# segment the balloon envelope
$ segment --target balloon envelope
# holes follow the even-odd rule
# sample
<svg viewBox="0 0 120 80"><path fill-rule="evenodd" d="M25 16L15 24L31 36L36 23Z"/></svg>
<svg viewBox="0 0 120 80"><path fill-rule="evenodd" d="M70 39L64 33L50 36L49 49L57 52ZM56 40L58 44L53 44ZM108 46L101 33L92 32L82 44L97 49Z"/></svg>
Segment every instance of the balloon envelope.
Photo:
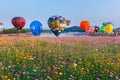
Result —
<svg viewBox="0 0 120 80"><path fill-rule="evenodd" d="M26 22L24 18L20 17L14 17L11 22L12 22L13 25L19 30L23 28Z"/></svg>
<svg viewBox="0 0 120 80"><path fill-rule="evenodd" d="M49 18L48 21L48 25L52 32L57 36L59 36L61 32L65 29L68 24L67 25L67 21L64 17L60 16L53 16Z"/></svg>
<svg viewBox="0 0 120 80"><path fill-rule="evenodd" d="M106 22L103 22L101 28L100 27L100 32L105 32Z"/></svg>
<svg viewBox="0 0 120 80"><path fill-rule="evenodd" d="M81 21L80 26L82 30L86 31L90 25L90 22L85 20L86 21Z"/></svg>
<svg viewBox="0 0 120 80"><path fill-rule="evenodd" d="M105 27L107 26L102 25L100 29L100 32L105 32Z"/></svg>
<svg viewBox="0 0 120 80"><path fill-rule="evenodd" d="M105 32L108 34L110 34L113 30L113 25L111 24L107 24L105 28Z"/></svg>
<svg viewBox="0 0 120 80"><path fill-rule="evenodd" d="M35 36L39 36L42 31L42 26L41 22L40 22L36 20L34 21L30 24L30 29L33 35Z"/></svg>
<svg viewBox="0 0 120 80"><path fill-rule="evenodd" d="M91 26L86 30L86 34L89 34L94 32L95 28L92 26Z"/></svg>
<svg viewBox="0 0 120 80"><path fill-rule="evenodd" d="M95 30L94 30L96 33L99 32L99 28L96 24L95 26Z"/></svg>
<svg viewBox="0 0 120 80"><path fill-rule="evenodd" d="M106 26L108 24L112 24L113 26L115 25L111 22L106 22Z"/></svg>
<svg viewBox="0 0 120 80"><path fill-rule="evenodd" d="M0 31L1 33L4 29L4 27L3 23L0 23Z"/></svg>

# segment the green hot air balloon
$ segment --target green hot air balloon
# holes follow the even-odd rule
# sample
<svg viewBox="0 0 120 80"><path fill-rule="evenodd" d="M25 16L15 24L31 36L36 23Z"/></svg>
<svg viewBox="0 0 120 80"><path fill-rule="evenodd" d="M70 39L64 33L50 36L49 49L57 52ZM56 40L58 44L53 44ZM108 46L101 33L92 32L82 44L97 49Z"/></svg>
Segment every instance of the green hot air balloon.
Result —
<svg viewBox="0 0 120 80"><path fill-rule="evenodd" d="M105 32L106 22L103 22L101 28L100 27L100 32Z"/></svg>

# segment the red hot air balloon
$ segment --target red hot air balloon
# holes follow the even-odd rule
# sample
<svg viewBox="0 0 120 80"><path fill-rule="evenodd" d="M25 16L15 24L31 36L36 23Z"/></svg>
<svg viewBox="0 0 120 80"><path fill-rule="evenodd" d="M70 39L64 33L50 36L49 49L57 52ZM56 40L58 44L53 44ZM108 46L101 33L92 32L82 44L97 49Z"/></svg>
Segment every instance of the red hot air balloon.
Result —
<svg viewBox="0 0 120 80"><path fill-rule="evenodd" d="M90 25L90 22L85 20L86 21L81 21L80 26L82 30L86 31Z"/></svg>
<svg viewBox="0 0 120 80"><path fill-rule="evenodd" d="M24 18L20 17L14 17L11 22L12 22L13 25L19 30L23 28L26 22Z"/></svg>

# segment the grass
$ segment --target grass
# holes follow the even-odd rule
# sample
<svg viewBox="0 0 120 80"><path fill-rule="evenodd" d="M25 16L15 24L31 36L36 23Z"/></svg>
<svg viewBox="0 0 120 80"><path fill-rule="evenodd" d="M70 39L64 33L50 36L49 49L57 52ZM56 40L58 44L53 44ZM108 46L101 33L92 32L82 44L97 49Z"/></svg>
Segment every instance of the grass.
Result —
<svg viewBox="0 0 120 80"><path fill-rule="evenodd" d="M0 40L0 79L3 80L53 80L119 80L120 76L120 37L92 37L41 37L15 37L11 36L13 37L1 37Z"/></svg>

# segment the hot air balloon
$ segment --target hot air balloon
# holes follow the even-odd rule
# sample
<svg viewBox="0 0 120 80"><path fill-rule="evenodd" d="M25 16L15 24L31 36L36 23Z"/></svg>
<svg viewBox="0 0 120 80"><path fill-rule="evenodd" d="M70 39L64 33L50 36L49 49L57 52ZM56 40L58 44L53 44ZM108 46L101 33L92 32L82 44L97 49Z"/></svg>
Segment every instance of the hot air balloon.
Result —
<svg viewBox="0 0 120 80"><path fill-rule="evenodd" d="M30 24L30 29L33 35L35 36L39 36L41 34L42 30L42 26L41 22L40 22L36 20L34 21Z"/></svg>
<svg viewBox="0 0 120 80"><path fill-rule="evenodd" d="M103 22L101 28L100 27L100 32L105 32L106 22Z"/></svg>
<svg viewBox="0 0 120 80"><path fill-rule="evenodd" d="M69 25L71 21L72 20L65 20L67 21L67 25Z"/></svg>
<svg viewBox="0 0 120 80"><path fill-rule="evenodd" d="M90 34L94 32L95 28L92 26L91 26L86 30L86 34Z"/></svg>
<svg viewBox="0 0 120 80"><path fill-rule="evenodd" d="M112 24L113 26L115 25L111 22L106 22L106 26L108 24Z"/></svg>
<svg viewBox="0 0 120 80"><path fill-rule="evenodd" d="M3 22L2 24L0 21L0 33L3 32L4 28Z"/></svg>
<svg viewBox="0 0 120 80"><path fill-rule="evenodd" d="M80 26L82 30L86 31L88 28L89 26L90 28L90 22L86 20L82 21L81 20Z"/></svg>
<svg viewBox="0 0 120 80"><path fill-rule="evenodd" d="M20 17L14 17L11 22L12 22L12 23L14 26L15 27L19 30L21 30L24 26L26 22L24 18Z"/></svg>
<svg viewBox="0 0 120 80"><path fill-rule="evenodd" d="M99 28L96 24L95 26L95 30L94 30L97 34L99 32Z"/></svg>
<svg viewBox="0 0 120 80"><path fill-rule="evenodd" d="M52 32L57 36L61 35L60 34L61 32L62 34L62 32L66 27L66 26L70 24L71 23L68 23L66 19L64 17L60 16L53 16L49 18L48 21L48 25Z"/></svg>
<svg viewBox="0 0 120 80"><path fill-rule="evenodd" d="M107 24L105 28L105 32L109 35L113 30L113 25L111 24Z"/></svg>

